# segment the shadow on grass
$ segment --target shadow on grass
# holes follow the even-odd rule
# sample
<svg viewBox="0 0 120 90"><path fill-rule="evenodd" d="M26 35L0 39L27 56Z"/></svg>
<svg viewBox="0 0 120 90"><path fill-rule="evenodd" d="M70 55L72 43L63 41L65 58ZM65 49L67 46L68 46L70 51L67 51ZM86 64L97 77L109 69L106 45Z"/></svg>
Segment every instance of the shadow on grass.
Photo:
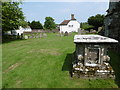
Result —
<svg viewBox="0 0 120 90"><path fill-rule="evenodd" d="M73 54L67 54L66 58L65 59L64 63L62 67L62 71L71 71L72 69L72 62Z"/></svg>
<svg viewBox="0 0 120 90"><path fill-rule="evenodd" d="M21 41L26 39L14 38L4 38L3 36L2 40L2 44L7 43L9 43L13 41Z"/></svg>
<svg viewBox="0 0 120 90"><path fill-rule="evenodd" d="M120 54L117 53L113 51L110 51L109 54L111 58L111 59L110 63L115 72L115 82L118 86L120 89Z"/></svg>
<svg viewBox="0 0 120 90"><path fill-rule="evenodd" d="M74 57L75 53L76 52L69 54L67 54L62 67L62 71L69 71L69 72L72 78L72 63L74 60L75 55Z"/></svg>

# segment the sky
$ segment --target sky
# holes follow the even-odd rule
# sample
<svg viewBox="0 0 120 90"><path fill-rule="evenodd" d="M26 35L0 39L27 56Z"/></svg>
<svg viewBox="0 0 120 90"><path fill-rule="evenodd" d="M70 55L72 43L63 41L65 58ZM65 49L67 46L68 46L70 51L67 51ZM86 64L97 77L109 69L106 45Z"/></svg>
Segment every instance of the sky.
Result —
<svg viewBox="0 0 120 90"><path fill-rule="evenodd" d="M45 18L45 17L49 17L49 16L53 18L54 18L56 23L59 24L64 20L68 20L71 19L71 14L74 14L76 19L78 20L76 21L83 22L87 22L88 18L91 16L95 16L97 14L106 14L106 10L107 10L109 6L109 2L24 2L19 6L21 7L25 17L26 17L26 20L32 22L30 21L36 20L34 21L39 21L43 24L44 24Z"/></svg>

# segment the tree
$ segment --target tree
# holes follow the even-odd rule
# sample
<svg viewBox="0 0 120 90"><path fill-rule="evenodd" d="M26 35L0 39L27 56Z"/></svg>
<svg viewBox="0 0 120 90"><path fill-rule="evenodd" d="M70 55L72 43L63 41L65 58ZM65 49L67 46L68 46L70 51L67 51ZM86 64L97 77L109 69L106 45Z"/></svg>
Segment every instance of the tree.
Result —
<svg viewBox="0 0 120 90"><path fill-rule="evenodd" d="M20 20L20 26L23 26L21 27L26 28L27 25L28 27L28 23L27 22L22 20L21 22Z"/></svg>
<svg viewBox="0 0 120 90"><path fill-rule="evenodd" d="M97 28L100 27L104 25L104 20L105 16L103 15L97 14L96 16L92 16L88 18L88 24L94 26L95 29L99 29Z"/></svg>
<svg viewBox="0 0 120 90"><path fill-rule="evenodd" d="M49 30L56 29L56 25L53 18L51 17L46 17L45 20L44 25L45 29L51 29Z"/></svg>
<svg viewBox="0 0 120 90"><path fill-rule="evenodd" d="M14 30L19 28L19 26L20 26L26 27L27 25L27 23L24 19L26 18L24 16L21 8L19 8L19 5L22 3L18 2L2 2L2 32Z"/></svg>
<svg viewBox="0 0 120 90"><path fill-rule="evenodd" d="M29 21L27 22L30 27L30 25L31 23Z"/></svg>
<svg viewBox="0 0 120 90"><path fill-rule="evenodd" d="M31 21L33 22L29 23L31 28L34 29L43 29L43 28L42 24L38 21Z"/></svg>

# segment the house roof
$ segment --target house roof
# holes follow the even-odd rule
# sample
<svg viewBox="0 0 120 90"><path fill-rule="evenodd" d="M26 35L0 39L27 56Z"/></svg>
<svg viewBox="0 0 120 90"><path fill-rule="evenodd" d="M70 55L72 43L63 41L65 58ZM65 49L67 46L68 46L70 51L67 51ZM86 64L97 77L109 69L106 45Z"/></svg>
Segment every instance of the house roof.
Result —
<svg viewBox="0 0 120 90"><path fill-rule="evenodd" d="M77 20L74 18L74 14L71 14L71 19L69 20L65 20L61 23L58 25L66 25L72 20Z"/></svg>
<svg viewBox="0 0 120 90"><path fill-rule="evenodd" d="M69 20L65 20L61 23L59 24L61 25L66 25L71 21Z"/></svg>

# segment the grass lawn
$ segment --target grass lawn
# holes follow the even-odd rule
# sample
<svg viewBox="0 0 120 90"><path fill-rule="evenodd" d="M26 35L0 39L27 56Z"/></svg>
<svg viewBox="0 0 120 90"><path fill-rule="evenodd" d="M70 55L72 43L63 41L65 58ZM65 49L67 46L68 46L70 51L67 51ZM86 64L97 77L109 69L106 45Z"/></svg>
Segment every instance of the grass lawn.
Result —
<svg viewBox="0 0 120 90"><path fill-rule="evenodd" d="M2 63L3 73L2 71L3 78L2 87L5 88L117 88L118 86L116 85L114 80L110 79L90 79L92 80L86 79L74 78L70 78L69 72L62 69L64 65L65 59L68 54L72 54L73 53L75 49L75 44L74 46L73 39L74 35L63 37L56 36L56 34L53 34L51 33L45 38L31 39L18 41L8 42L10 43L5 43L2 45L3 51Z"/></svg>

